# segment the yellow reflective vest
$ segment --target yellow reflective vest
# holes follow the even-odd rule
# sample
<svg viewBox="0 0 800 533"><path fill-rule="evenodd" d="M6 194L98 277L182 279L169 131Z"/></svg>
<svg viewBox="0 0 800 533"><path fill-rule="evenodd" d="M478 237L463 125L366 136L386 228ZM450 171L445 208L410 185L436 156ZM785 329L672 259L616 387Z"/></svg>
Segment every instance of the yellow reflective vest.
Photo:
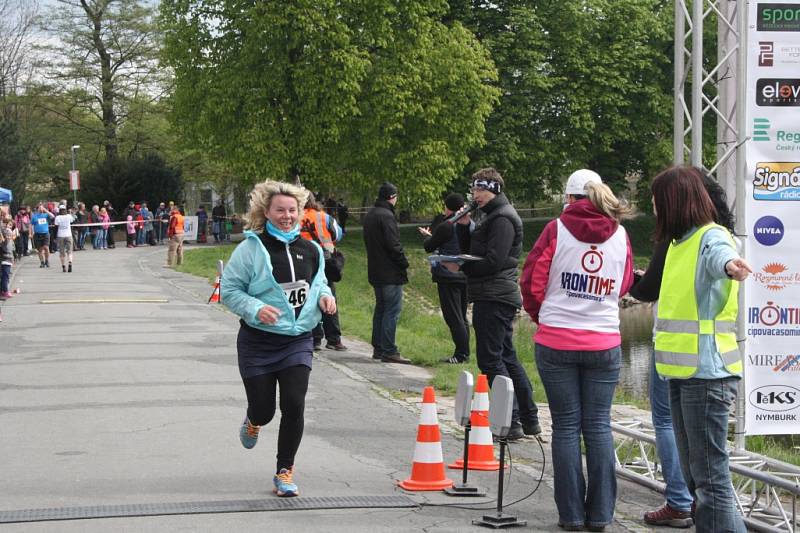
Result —
<svg viewBox="0 0 800 533"><path fill-rule="evenodd" d="M713 320L699 320L695 285L696 271L702 238L708 230L715 227L723 229L730 239L728 231L720 225L709 224L698 229L691 237L680 243L673 242L669 247L666 257L660 291L655 332L655 350L656 370L662 377L684 379L690 378L696 374L699 362L700 335L714 335L715 342L726 369L732 374L741 375L743 366L736 339L736 319L738 311L738 281L724 280L727 298L723 307Z"/></svg>

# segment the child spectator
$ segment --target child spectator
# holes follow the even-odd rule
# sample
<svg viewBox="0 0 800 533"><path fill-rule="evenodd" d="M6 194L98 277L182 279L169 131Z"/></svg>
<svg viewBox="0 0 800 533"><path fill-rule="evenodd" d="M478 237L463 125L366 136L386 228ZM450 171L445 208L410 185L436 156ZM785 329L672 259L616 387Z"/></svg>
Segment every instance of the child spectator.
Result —
<svg viewBox="0 0 800 533"><path fill-rule="evenodd" d="M133 219L133 216L129 214L126 218L127 218L126 226L127 230L127 248L136 247L136 240L137 232L136 223Z"/></svg>

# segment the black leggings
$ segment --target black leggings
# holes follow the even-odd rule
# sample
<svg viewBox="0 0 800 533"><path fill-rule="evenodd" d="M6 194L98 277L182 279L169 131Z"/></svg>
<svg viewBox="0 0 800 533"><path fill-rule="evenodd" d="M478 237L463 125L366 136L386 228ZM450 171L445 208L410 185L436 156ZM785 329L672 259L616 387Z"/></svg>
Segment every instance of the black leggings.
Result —
<svg viewBox="0 0 800 533"><path fill-rule="evenodd" d="M290 469L294 464L294 459L302 438L304 426L304 407L310 372L310 368L304 365L297 365L276 372L243 379L248 402L247 416L252 424L260 426L266 425L273 419L276 409L276 384L280 384L280 403L281 417L278 436L276 474L283 468Z"/></svg>

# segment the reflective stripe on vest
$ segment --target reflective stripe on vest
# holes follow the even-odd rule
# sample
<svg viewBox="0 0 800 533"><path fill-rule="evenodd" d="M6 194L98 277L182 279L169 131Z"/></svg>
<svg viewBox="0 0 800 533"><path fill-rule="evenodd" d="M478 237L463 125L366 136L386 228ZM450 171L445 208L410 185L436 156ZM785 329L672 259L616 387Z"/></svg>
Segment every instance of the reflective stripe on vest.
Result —
<svg viewBox="0 0 800 533"><path fill-rule="evenodd" d="M723 229L730 239L728 231L714 223L698 229L690 238L679 244L672 243L667 252L659 297L658 316L656 322L655 347L656 369L661 376L672 378L689 378L696 374L699 362L699 347L700 335L713 335L716 345L726 369L733 374L741 374L743 367L736 339L736 318L738 311L738 282L726 280L727 298L724 306L714 319L699 319L695 290L695 276L702 238L708 230L715 227ZM686 287L691 287L692 291L686 291Z"/></svg>

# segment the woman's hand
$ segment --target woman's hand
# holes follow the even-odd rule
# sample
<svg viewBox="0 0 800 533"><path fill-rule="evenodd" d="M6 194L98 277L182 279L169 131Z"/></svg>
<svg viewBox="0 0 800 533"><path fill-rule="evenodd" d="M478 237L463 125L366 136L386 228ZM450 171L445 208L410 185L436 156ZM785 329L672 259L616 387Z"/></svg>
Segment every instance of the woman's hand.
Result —
<svg viewBox="0 0 800 533"><path fill-rule="evenodd" d="M336 302L335 298L328 296L322 296L319 301L319 307L322 312L330 315L335 314L337 309Z"/></svg>
<svg viewBox="0 0 800 533"><path fill-rule="evenodd" d="M459 272L461 266L457 263L448 261L444 261L439 263L446 268L449 272L455 273Z"/></svg>
<svg viewBox="0 0 800 533"><path fill-rule="evenodd" d="M432 233L428 227L418 227L418 232L422 235L426 237L431 237Z"/></svg>
<svg viewBox="0 0 800 533"><path fill-rule="evenodd" d="M265 305L260 308L257 314L257 318L264 324L275 324L282 313L276 308L269 305Z"/></svg>
<svg viewBox="0 0 800 533"><path fill-rule="evenodd" d="M748 263L742 258L737 258L727 262L725 266L726 274L731 278L737 281L744 281L752 271L752 269Z"/></svg>

